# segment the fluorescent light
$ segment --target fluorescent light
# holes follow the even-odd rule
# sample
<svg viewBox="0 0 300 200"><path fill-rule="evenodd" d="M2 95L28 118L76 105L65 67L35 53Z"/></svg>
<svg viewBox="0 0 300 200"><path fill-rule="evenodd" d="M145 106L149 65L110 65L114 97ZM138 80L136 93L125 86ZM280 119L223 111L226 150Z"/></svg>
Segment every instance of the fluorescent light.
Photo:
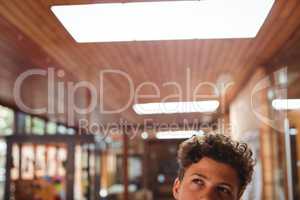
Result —
<svg viewBox="0 0 300 200"><path fill-rule="evenodd" d="M251 38L255 37L263 24L271 9L275 0L207 0L205 1L182 1L148 2L114 3L84 4L86 5L67 5L53 6L50 8L66 29L78 43L93 42L132 41L163 40L192 39L209 39L232 38Z"/></svg>
<svg viewBox="0 0 300 200"><path fill-rule="evenodd" d="M277 110L299 110L300 108L300 99L274 99L272 102L272 107Z"/></svg>
<svg viewBox="0 0 300 200"><path fill-rule="evenodd" d="M205 133L201 130L199 131L191 130L189 131L169 131L161 132L157 132L156 137L158 139L185 139L190 138L195 135L202 135Z"/></svg>
<svg viewBox="0 0 300 200"><path fill-rule="evenodd" d="M176 102L156 103L136 104L132 107L137 114L141 115L152 114L164 114L185 113L206 112L215 112L219 106L219 102L216 100L212 100L208 101L204 101L186 102Z"/></svg>

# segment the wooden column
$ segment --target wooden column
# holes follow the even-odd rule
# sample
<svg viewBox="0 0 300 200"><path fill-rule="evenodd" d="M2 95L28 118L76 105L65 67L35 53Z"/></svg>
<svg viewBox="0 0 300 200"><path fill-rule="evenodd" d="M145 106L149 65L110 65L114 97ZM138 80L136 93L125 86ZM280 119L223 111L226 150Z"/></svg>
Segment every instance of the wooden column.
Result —
<svg viewBox="0 0 300 200"><path fill-rule="evenodd" d="M73 200L74 198L74 182L75 164L75 143L73 142L69 142L67 145L67 158L66 175L66 200Z"/></svg>
<svg viewBox="0 0 300 200"><path fill-rule="evenodd" d="M14 133L12 133L16 135L18 134L22 134L26 133L26 124L25 120L26 118L25 116L21 117L21 112L17 111L14 111ZM22 151L23 145L22 143L18 143L18 152L19 156L18 167L18 179L21 180L22 180Z"/></svg>
<svg viewBox="0 0 300 200"><path fill-rule="evenodd" d="M13 162L12 157L12 144L8 139L7 141L7 145L6 158L6 162L5 183L5 193L4 198L5 200L9 200L10 199L10 195L11 187L10 189L11 183L11 170Z"/></svg>
<svg viewBox="0 0 300 200"><path fill-rule="evenodd" d="M129 144L127 132L124 129L123 131L123 178L124 190L123 199L125 200L129 200L129 193L128 188L129 184L128 177L128 152Z"/></svg>
<svg viewBox="0 0 300 200"><path fill-rule="evenodd" d="M98 149L97 145L94 152L95 156L95 179L94 188L95 186L94 195L94 199L96 200L100 200L100 196L99 194L101 182L100 171L101 170L100 167L100 159L101 151Z"/></svg>
<svg viewBox="0 0 300 200"><path fill-rule="evenodd" d="M33 144L34 159L33 162L33 171L34 179L37 179L37 173L36 175L37 167L37 145L35 144Z"/></svg>
<svg viewBox="0 0 300 200"><path fill-rule="evenodd" d="M90 145L87 145L87 170L86 168L87 172L87 179L88 183L87 194L87 200L90 200L91 198L90 199L91 195L91 183L92 185L91 176L91 175L90 159L91 159Z"/></svg>
<svg viewBox="0 0 300 200"><path fill-rule="evenodd" d="M18 172L19 178L18 176L19 180L22 180L22 154L23 144L19 143L18 145L19 153L19 161Z"/></svg>
<svg viewBox="0 0 300 200"><path fill-rule="evenodd" d="M262 199L268 200L275 199L275 194L274 187L275 189L274 172L274 168L276 167L274 155L274 133L272 129L268 124L262 123L261 123L259 129L260 127L260 154L262 165L262 182L263 180L262 196L261 194ZM260 112L263 116L267 116L270 117L269 103L268 100L267 94L264 92L260 94ZM259 77L265 77L268 75L265 69L266 68L259 68L255 74Z"/></svg>
<svg viewBox="0 0 300 200"><path fill-rule="evenodd" d="M143 157L143 165L142 172L143 188L147 188L149 187L148 184L148 176L149 172L148 171L149 161L150 157L149 154L146 153L149 152L149 143L147 141L143 141L144 148Z"/></svg>

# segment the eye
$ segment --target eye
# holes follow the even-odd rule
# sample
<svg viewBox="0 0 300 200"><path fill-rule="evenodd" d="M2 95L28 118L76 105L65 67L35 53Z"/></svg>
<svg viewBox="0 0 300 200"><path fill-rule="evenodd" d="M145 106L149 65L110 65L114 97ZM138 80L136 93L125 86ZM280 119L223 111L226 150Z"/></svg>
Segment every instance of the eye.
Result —
<svg viewBox="0 0 300 200"><path fill-rule="evenodd" d="M199 186L203 186L204 185L204 181L198 178L194 178L196 179L192 179L192 182L197 185Z"/></svg>
<svg viewBox="0 0 300 200"><path fill-rule="evenodd" d="M219 187L218 186L218 191L223 194L227 196L231 196L232 194L231 190L225 187L221 187L223 186Z"/></svg>

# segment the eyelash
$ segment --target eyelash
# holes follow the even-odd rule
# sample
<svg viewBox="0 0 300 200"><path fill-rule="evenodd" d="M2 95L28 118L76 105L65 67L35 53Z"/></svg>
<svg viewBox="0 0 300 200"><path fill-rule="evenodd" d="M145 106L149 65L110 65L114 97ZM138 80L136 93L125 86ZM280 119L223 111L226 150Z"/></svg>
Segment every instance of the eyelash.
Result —
<svg viewBox="0 0 300 200"><path fill-rule="evenodd" d="M219 187L218 190L228 195L231 195L231 191L226 188L222 187Z"/></svg>
<svg viewBox="0 0 300 200"><path fill-rule="evenodd" d="M192 182L198 185L203 185L203 181L200 179L193 179Z"/></svg>
<svg viewBox="0 0 300 200"><path fill-rule="evenodd" d="M222 187L218 187L218 190L223 193L227 195L231 195L231 191L226 188ZM200 179L194 179L191 181L199 186L202 186L203 185L203 181Z"/></svg>
<svg viewBox="0 0 300 200"><path fill-rule="evenodd" d="M217 190L229 196L233 195L232 194L230 190L224 187L220 187L216 188L219 189ZM198 186L203 186L204 183L203 180L199 179L193 179L192 182L196 184Z"/></svg>

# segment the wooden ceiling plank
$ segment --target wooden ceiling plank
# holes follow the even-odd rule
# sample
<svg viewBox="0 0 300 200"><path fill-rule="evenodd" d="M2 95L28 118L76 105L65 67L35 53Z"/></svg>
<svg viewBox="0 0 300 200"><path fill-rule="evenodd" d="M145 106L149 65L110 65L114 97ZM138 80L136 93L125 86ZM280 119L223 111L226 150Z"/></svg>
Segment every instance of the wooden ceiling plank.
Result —
<svg viewBox="0 0 300 200"><path fill-rule="evenodd" d="M36 17L32 15L30 10L25 11L26 15L24 17L23 11L24 7L24 3L20 3L20 1L15 2L12 0L10 1L4 1L3 7L0 6L0 10L1 14L5 16L5 18L13 24L18 28L26 35L32 39L32 40L38 44L44 44L40 46L48 53L50 52L47 50L51 48L51 52L56 52L54 53L50 53L51 56L60 63L61 66L66 66L67 71L75 71L75 69L80 70L80 68L74 68L74 62L67 56L66 52L63 51L55 45L52 45L51 41L48 37L48 34L42 33L40 27L32 24L33 20ZM83 75L84 72L76 74L79 75ZM61 61L61 56L63 59L63 64ZM28 16L32 17L28 19ZM22 8L19 7L22 6Z"/></svg>

